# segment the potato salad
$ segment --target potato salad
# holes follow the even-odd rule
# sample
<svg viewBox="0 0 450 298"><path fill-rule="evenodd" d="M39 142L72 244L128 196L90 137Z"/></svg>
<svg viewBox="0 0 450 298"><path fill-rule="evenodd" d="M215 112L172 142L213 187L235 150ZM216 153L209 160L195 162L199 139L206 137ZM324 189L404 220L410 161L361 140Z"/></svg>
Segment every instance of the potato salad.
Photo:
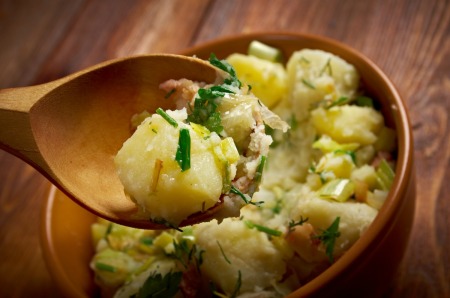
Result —
<svg viewBox="0 0 450 298"><path fill-rule="evenodd" d="M156 145L175 150L183 128L190 132L191 140L191 168L196 159L201 160L198 170L192 177L179 170L179 162L160 154L164 168L157 170L159 160L152 157L147 165L143 158L135 163L152 169L139 187L154 187L154 173L159 171L158 185L167 185L161 197L171 203L151 202L144 196L141 204L147 209L157 212L154 216L168 219L174 226L187 215L214 206L216 196L234 194L243 201L239 194L251 194L238 215L185 227L158 231L142 230L122 226L99 219L91 228L96 252L90 264L104 297L282 297L299 288L325 270L344 254L368 228L386 199L395 174L396 132L387 126L376 101L360 87L360 77L356 68L336 55L316 49L300 49L284 61L279 50L256 41L250 45L248 54L233 54L226 58L245 88L220 98L221 105L217 109L221 114L224 134L200 123L188 121L190 101L183 96L177 97L180 109L176 111L164 111L178 126L169 123L162 112L138 121L137 137L148 146L159 150ZM205 87L193 82L169 81L160 86L167 91L194 88L194 93ZM180 193L202 206L192 210L175 200ZM173 181L163 175L174 175L178 185L169 186ZM179 208L174 217L167 217L171 208ZM268 151L261 154L262 143L267 145ZM140 190L135 193L130 194L138 201ZM183 184L196 185L188 191ZM234 187L240 192L229 191ZM261 136L270 140L266 143Z"/></svg>

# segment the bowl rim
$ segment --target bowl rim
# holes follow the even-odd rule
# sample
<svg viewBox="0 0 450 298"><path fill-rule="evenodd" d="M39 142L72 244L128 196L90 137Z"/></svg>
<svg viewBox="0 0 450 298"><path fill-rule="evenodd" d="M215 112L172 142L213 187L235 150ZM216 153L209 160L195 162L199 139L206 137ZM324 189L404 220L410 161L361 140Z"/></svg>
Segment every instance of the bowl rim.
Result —
<svg viewBox="0 0 450 298"><path fill-rule="evenodd" d="M398 151L396 173L393 184L385 202L375 218L363 235L350 247L348 251L327 269L292 293L288 296L307 296L312 294L344 272L354 260L360 258L363 252L380 237L382 237L383 231L390 228L389 222L393 220L397 212L404 204L404 195L408 188L408 184L413 174L413 142L410 118L404 100L393 83L383 71L370 59L353 48L334 39L320 35L283 31L265 31L259 32L229 35L208 40L179 51L179 54L187 55L215 45L245 40L262 39L277 39L318 41L322 43L331 45L349 53L365 64L374 71L392 95L391 108L397 112L393 117L397 127L397 136L399 147ZM58 190L55 186L51 185L43 205L42 211L40 235L43 254L47 267L64 295L72 297L85 297L84 293L72 283L58 259L54 246L51 228L52 210L55 199L55 195Z"/></svg>
<svg viewBox="0 0 450 298"><path fill-rule="evenodd" d="M55 185L51 184L48 191L41 212L40 237L40 241L46 266L52 277L56 282L58 288L65 297L86 297L82 291L81 288L76 286L67 275L57 254L54 245L52 229L53 208L56 198L56 194L59 190Z"/></svg>

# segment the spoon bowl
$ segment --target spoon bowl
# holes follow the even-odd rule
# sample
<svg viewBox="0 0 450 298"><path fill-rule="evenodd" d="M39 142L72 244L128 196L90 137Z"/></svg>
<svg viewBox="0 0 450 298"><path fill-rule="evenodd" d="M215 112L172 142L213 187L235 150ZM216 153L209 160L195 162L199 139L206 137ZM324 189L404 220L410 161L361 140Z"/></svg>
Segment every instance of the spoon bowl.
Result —
<svg viewBox="0 0 450 298"><path fill-rule="evenodd" d="M113 159L125 140L131 136L130 120L132 115L144 111L154 112L158 107L165 109L175 109L175 103L165 98L165 91L159 89L159 84L169 79L178 79L185 78L195 81L214 83L222 78L222 72L205 61L187 56L164 54L155 54L108 61L55 81L38 86L0 90L0 147L24 160L38 170L67 195L85 208L97 215L114 222L138 228L157 229L166 227L148 220L139 220L133 217L137 210L136 206L125 194L115 168ZM209 213L191 217L180 225L191 224L208 217Z"/></svg>

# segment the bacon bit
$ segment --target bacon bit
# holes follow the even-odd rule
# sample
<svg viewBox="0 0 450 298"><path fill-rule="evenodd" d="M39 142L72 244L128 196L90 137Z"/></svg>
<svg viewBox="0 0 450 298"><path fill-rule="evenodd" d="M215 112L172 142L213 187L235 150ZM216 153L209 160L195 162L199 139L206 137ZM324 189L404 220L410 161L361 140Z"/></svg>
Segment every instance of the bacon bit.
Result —
<svg viewBox="0 0 450 298"><path fill-rule="evenodd" d="M151 192L155 192L159 180L160 172L163 166L163 161L159 159L156 159L155 161L155 165L153 169L153 172L151 184L151 189L150 187Z"/></svg>
<svg viewBox="0 0 450 298"><path fill-rule="evenodd" d="M196 266L190 266L187 270L183 272L183 276L179 287L185 298L193 298L198 297L198 295L202 285L202 280L198 271L195 267Z"/></svg>
<svg viewBox="0 0 450 298"><path fill-rule="evenodd" d="M308 223L302 224L304 225L294 227L293 230L286 235L286 240L289 245L304 261L308 262L319 262L325 260L327 258L324 252L319 249L321 243L320 240L314 237L315 233L314 227Z"/></svg>
<svg viewBox="0 0 450 298"><path fill-rule="evenodd" d="M374 159L372 163L372 165L374 168L378 168L379 164L380 164L381 160L385 159L388 162L393 160L393 157L391 153L389 152L383 151L379 151Z"/></svg>

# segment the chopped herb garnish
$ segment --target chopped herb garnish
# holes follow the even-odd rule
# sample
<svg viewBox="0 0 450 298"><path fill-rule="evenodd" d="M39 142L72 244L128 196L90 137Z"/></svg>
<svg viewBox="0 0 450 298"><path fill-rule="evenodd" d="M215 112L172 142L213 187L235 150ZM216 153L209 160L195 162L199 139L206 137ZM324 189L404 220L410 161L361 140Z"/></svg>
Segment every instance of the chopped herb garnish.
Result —
<svg viewBox="0 0 450 298"><path fill-rule="evenodd" d="M173 94L177 91L176 90L175 88L173 89L172 89L165 95L165 99L167 99Z"/></svg>
<svg viewBox="0 0 450 298"><path fill-rule="evenodd" d="M263 232L271 236L281 236L282 234L282 232L277 230L272 229L265 226L260 225L252 222L248 220L244 221L244 222L250 229L254 228L261 232Z"/></svg>
<svg viewBox="0 0 450 298"><path fill-rule="evenodd" d="M261 158L260 162L256 171L254 179L257 183L261 181L263 171L266 161L266 156L262 155Z"/></svg>
<svg viewBox="0 0 450 298"><path fill-rule="evenodd" d="M364 96L359 96L355 99L354 103L358 106L365 107L372 107L373 109L374 105L373 100L371 98Z"/></svg>
<svg viewBox="0 0 450 298"><path fill-rule="evenodd" d="M225 260L228 264L231 264L231 262L225 254L222 247L219 242L220 241L216 240L220 250Z"/></svg>
<svg viewBox="0 0 450 298"><path fill-rule="evenodd" d="M223 127L221 124L221 118L220 113L216 111L219 103L218 98L222 97L226 94L223 91L207 89L200 89L198 92L194 102L194 106L191 112L188 116L188 121L205 126L209 131L213 131L217 133L222 133Z"/></svg>
<svg viewBox="0 0 450 298"><path fill-rule="evenodd" d="M312 83L305 79L303 79L301 80L304 85L311 89L315 90L316 88Z"/></svg>
<svg viewBox="0 0 450 298"><path fill-rule="evenodd" d="M156 134L157 134L157 130L154 128L150 129Z"/></svg>
<svg viewBox="0 0 450 298"><path fill-rule="evenodd" d="M189 130L185 128L181 128L180 130L178 146L175 158L180 167L182 172L186 171L186 170L190 169L191 165L190 162L190 150L191 142Z"/></svg>
<svg viewBox="0 0 450 298"><path fill-rule="evenodd" d="M271 209L274 214L279 214L281 212L282 208L282 201L283 200L279 199L277 200L276 201L275 206L272 208Z"/></svg>
<svg viewBox="0 0 450 298"><path fill-rule="evenodd" d="M145 236L141 238L140 241L143 244L148 245L152 245L153 243L153 238L148 236Z"/></svg>
<svg viewBox="0 0 450 298"><path fill-rule="evenodd" d="M332 76L332 68L330 63L331 61L331 56L327 61L325 65L322 69L319 75L322 76L325 71L328 70L329 75Z"/></svg>
<svg viewBox="0 0 450 298"><path fill-rule="evenodd" d="M251 201L251 199L248 199L245 194L244 194L237 188L233 185L231 185L230 190L230 192L239 196L243 199L246 204L250 204L252 205L259 206L264 203L263 201L255 202Z"/></svg>
<svg viewBox="0 0 450 298"><path fill-rule="evenodd" d="M174 229L178 231L182 232L184 231L180 228L172 224L166 220L161 218L154 218L150 220L154 222L154 223L163 225L167 227L167 228Z"/></svg>
<svg viewBox="0 0 450 298"><path fill-rule="evenodd" d="M188 121L205 126L209 130L219 134L223 131L223 127L221 123L221 116L217 109L220 103L220 99L225 96L226 93L231 94L235 93L233 89L237 87L240 88L241 84L236 75L234 68L225 60L220 60L212 53L209 60L211 64L223 70L231 76L224 80L224 84L216 86L213 86L207 89L202 88L198 90L193 107L191 107L191 112L188 116Z"/></svg>
<svg viewBox="0 0 450 298"><path fill-rule="evenodd" d="M230 192L239 196L243 199L246 204L250 203L250 200L237 188L233 185L231 185Z"/></svg>
<svg viewBox="0 0 450 298"><path fill-rule="evenodd" d="M178 125L177 121L175 120L164 111L163 109L159 108L156 111L156 113L160 115L162 117L171 125L176 128Z"/></svg>
<svg viewBox="0 0 450 298"><path fill-rule="evenodd" d="M96 262L95 265L96 269L100 270L101 271L105 271L114 273L117 272L117 268L108 264L107 264L100 262Z"/></svg>
<svg viewBox="0 0 450 298"><path fill-rule="evenodd" d="M327 106L326 105L326 109L329 109L335 106L338 106L343 104L347 102L348 102L348 98L346 97L341 97L336 100L332 102Z"/></svg>
<svg viewBox="0 0 450 298"><path fill-rule="evenodd" d="M177 241L173 240L174 252L170 254L170 256L180 261L181 265L182 264L186 269L190 260L190 258L189 257L191 253L191 249L189 246L187 241L183 239L178 243Z"/></svg>
<svg viewBox="0 0 450 298"><path fill-rule="evenodd" d="M105 233L105 236L103 237L107 238L112 231L113 227L113 224L111 223L109 223L107 229Z"/></svg>
<svg viewBox="0 0 450 298"><path fill-rule="evenodd" d="M232 298L236 298L239 293L241 287L242 281L242 275L240 270L238 270L238 277L236 283L235 288L231 296L229 297Z"/></svg>
<svg viewBox="0 0 450 298"><path fill-rule="evenodd" d="M147 297L157 298L174 297L179 290L179 287L182 279L183 273L181 272L170 272L163 276L159 273L155 273L149 276L143 285L139 290L136 295L131 296L137 298L149 298Z"/></svg>
<svg viewBox="0 0 450 298"><path fill-rule="evenodd" d="M199 250L195 244L189 246L189 242L187 239L183 239L180 241L173 240L174 251L170 254L168 256L173 258L179 261L184 268L188 268L193 262L197 268L197 271L200 271L200 267L203 262L203 256L204 250Z"/></svg>
<svg viewBox="0 0 450 298"><path fill-rule="evenodd" d="M291 220L289 223L289 231L294 230L292 229L296 226L300 226L307 222L309 218L305 218L305 219L301 216L299 221L297 221Z"/></svg>
<svg viewBox="0 0 450 298"><path fill-rule="evenodd" d="M330 226L320 234L312 238L318 239L323 243L326 249L326 255L328 256L330 263L332 263L334 259L333 254L334 247L336 239L340 236L339 227L340 217L336 217L336 218Z"/></svg>
<svg viewBox="0 0 450 298"><path fill-rule="evenodd" d="M236 73L233 67L225 60L220 60L214 55L216 54L211 53L209 60L210 64L211 64L222 70L226 72L230 75L230 79L225 79L225 84L226 84L240 88L242 84L241 83L237 77Z"/></svg>
<svg viewBox="0 0 450 298"><path fill-rule="evenodd" d="M309 60L302 56L301 55L300 60L302 62L304 62L308 64L311 62Z"/></svg>
<svg viewBox="0 0 450 298"><path fill-rule="evenodd" d="M298 122L297 119L293 113L289 119L289 125L291 129L291 130L295 130L298 126Z"/></svg>

